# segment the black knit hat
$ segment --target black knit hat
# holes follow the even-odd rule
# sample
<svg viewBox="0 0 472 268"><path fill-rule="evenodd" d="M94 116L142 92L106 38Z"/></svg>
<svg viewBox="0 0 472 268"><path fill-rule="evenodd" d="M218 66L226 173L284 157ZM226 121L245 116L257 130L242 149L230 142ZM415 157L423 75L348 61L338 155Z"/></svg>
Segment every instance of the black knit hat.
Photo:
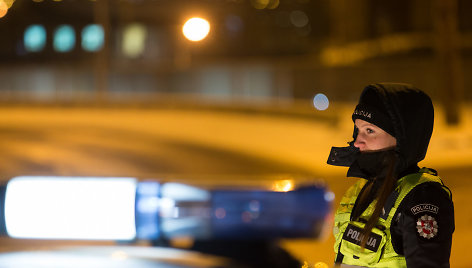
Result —
<svg viewBox="0 0 472 268"><path fill-rule="evenodd" d="M434 108L431 99L426 93L411 85L399 83L378 83L367 86L362 93L360 97L359 102L352 116L352 120L361 119L371 123L379 127L395 137L397 142L394 150L398 158L395 165L395 173L400 174L404 172L418 168L418 163L425 158L431 136L433 131L434 121ZM353 146L359 132L354 128L353 136L354 140L350 142L348 147L333 147L328 158L328 164L340 166L349 166L348 176L360 177L368 179L370 175L365 170L361 169L361 165L365 168L365 164L361 164L359 161L361 155L384 153L388 151L378 151L374 152L360 153L359 147ZM373 163L369 159L368 163Z"/></svg>
<svg viewBox="0 0 472 268"><path fill-rule="evenodd" d="M377 91L369 89L369 87L366 87L360 97L359 102L354 111L352 115L352 119L355 123L355 119L360 119L368 122L378 127L395 137L394 125L388 113L384 104L384 100L380 97Z"/></svg>

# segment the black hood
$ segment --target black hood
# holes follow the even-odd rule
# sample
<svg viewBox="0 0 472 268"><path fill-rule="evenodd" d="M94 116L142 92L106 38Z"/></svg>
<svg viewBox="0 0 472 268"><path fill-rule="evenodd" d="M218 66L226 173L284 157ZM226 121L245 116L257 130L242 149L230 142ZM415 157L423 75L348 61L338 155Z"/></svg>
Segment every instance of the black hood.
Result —
<svg viewBox="0 0 472 268"><path fill-rule="evenodd" d="M433 131L434 115L433 106L430 97L420 90L408 84L392 83L379 83L367 86L362 93L360 97L359 103L362 103L368 95L368 99L375 95L379 102L377 107L382 107L383 111L391 121L393 128L393 134L398 142L395 151L398 156L398 161L396 167L397 175L412 167L425 158L430 139ZM339 149L333 148L328 160L328 164L345 166L351 166L357 157L352 155L349 159L354 161L349 163L335 158L339 153ZM360 153L355 150L348 150L359 156ZM355 130L353 136L355 141L357 134ZM349 149L353 147L353 143L351 141Z"/></svg>

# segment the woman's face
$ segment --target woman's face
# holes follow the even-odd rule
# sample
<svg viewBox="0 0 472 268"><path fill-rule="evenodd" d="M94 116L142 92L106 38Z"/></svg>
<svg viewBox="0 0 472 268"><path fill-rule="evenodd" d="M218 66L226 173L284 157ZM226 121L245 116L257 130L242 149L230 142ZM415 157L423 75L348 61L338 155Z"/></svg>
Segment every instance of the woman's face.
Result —
<svg viewBox="0 0 472 268"><path fill-rule="evenodd" d="M388 133L376 126L370 123L360 119L355 119L355 126L358 130L358 134L356 139L354 143L354 146L359 148L361 152L366 151L375 151L395 147L396 145L396 139Z"/></svg>

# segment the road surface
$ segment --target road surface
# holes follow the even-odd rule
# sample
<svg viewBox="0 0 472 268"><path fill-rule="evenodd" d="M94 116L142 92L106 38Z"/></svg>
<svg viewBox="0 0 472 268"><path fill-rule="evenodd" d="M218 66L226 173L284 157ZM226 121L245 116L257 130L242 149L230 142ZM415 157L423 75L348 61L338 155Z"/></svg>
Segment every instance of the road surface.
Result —
<svg viewBox="0 0 472 268"><path fill-rule="evenodd" d="M0 179L4 181L18 175L109 176L133 176L143 178L190 181L203 180L225 180L236 183L258 181L262 183L271 178L287 178L309 180L323 180L336 195L335 203L349 185L349 179L343 178L346 169L327 166L325 162L331 146L344 146L349 139L352 131L352 123L348 117L353 105L329 108L327 112L339 114L339 121L334 122L259 113L242 113L227 111L161 109L72 107L0 107ZM469 208L469 197L472 192L472 129L469 121L454 129L446 126L438 115L436 125L427 159L421 164L437 169L453 193L456 212L456 225L451 262L453 267L469 267L466 249L472 235L472 214ZM311 263L321 261L331 264L334 257L332 248L333 238L329 235L322 241L302 240L281 242L296 256ZM36 249L60 245L62 243L39 241L15 241L3 238L0 242L0 250ZM464 111L464 119L472 118L471 111Z"/></svg>

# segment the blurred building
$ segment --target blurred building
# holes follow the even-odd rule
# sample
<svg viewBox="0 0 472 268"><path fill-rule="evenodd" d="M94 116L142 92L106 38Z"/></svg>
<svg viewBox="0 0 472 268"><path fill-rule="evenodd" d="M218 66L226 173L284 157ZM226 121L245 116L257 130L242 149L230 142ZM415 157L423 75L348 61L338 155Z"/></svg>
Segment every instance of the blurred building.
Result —
<svg viewBox="0 0 472 268"><path fill-rule="evenodd" d="M398 81L412 83L425 90L435 97L440 97L444 86L441 82L441 63L438 59L438 0L408 0L388 1L366 0L135 0L22 0L10 1L0 0L12 4L5 16L0 19L0 96L5 100L126 100L139 98L146 100L178 96L185 98L198 99L257 101L309 99L321 91L333 99L355 100L364 84L381 81ZM456 17L460 40L458 44L463 62L460 67L466 74L470 68L472 20L468 17L472 7L472 1L459 0ZM206 18L211 24L210 34L200 42L189 41L182 35L181 28L184 22L194 16ZM467 89L472 82L465 74L464 85ZM472 92L464 91L462 96L470 100Z"/></svg>

